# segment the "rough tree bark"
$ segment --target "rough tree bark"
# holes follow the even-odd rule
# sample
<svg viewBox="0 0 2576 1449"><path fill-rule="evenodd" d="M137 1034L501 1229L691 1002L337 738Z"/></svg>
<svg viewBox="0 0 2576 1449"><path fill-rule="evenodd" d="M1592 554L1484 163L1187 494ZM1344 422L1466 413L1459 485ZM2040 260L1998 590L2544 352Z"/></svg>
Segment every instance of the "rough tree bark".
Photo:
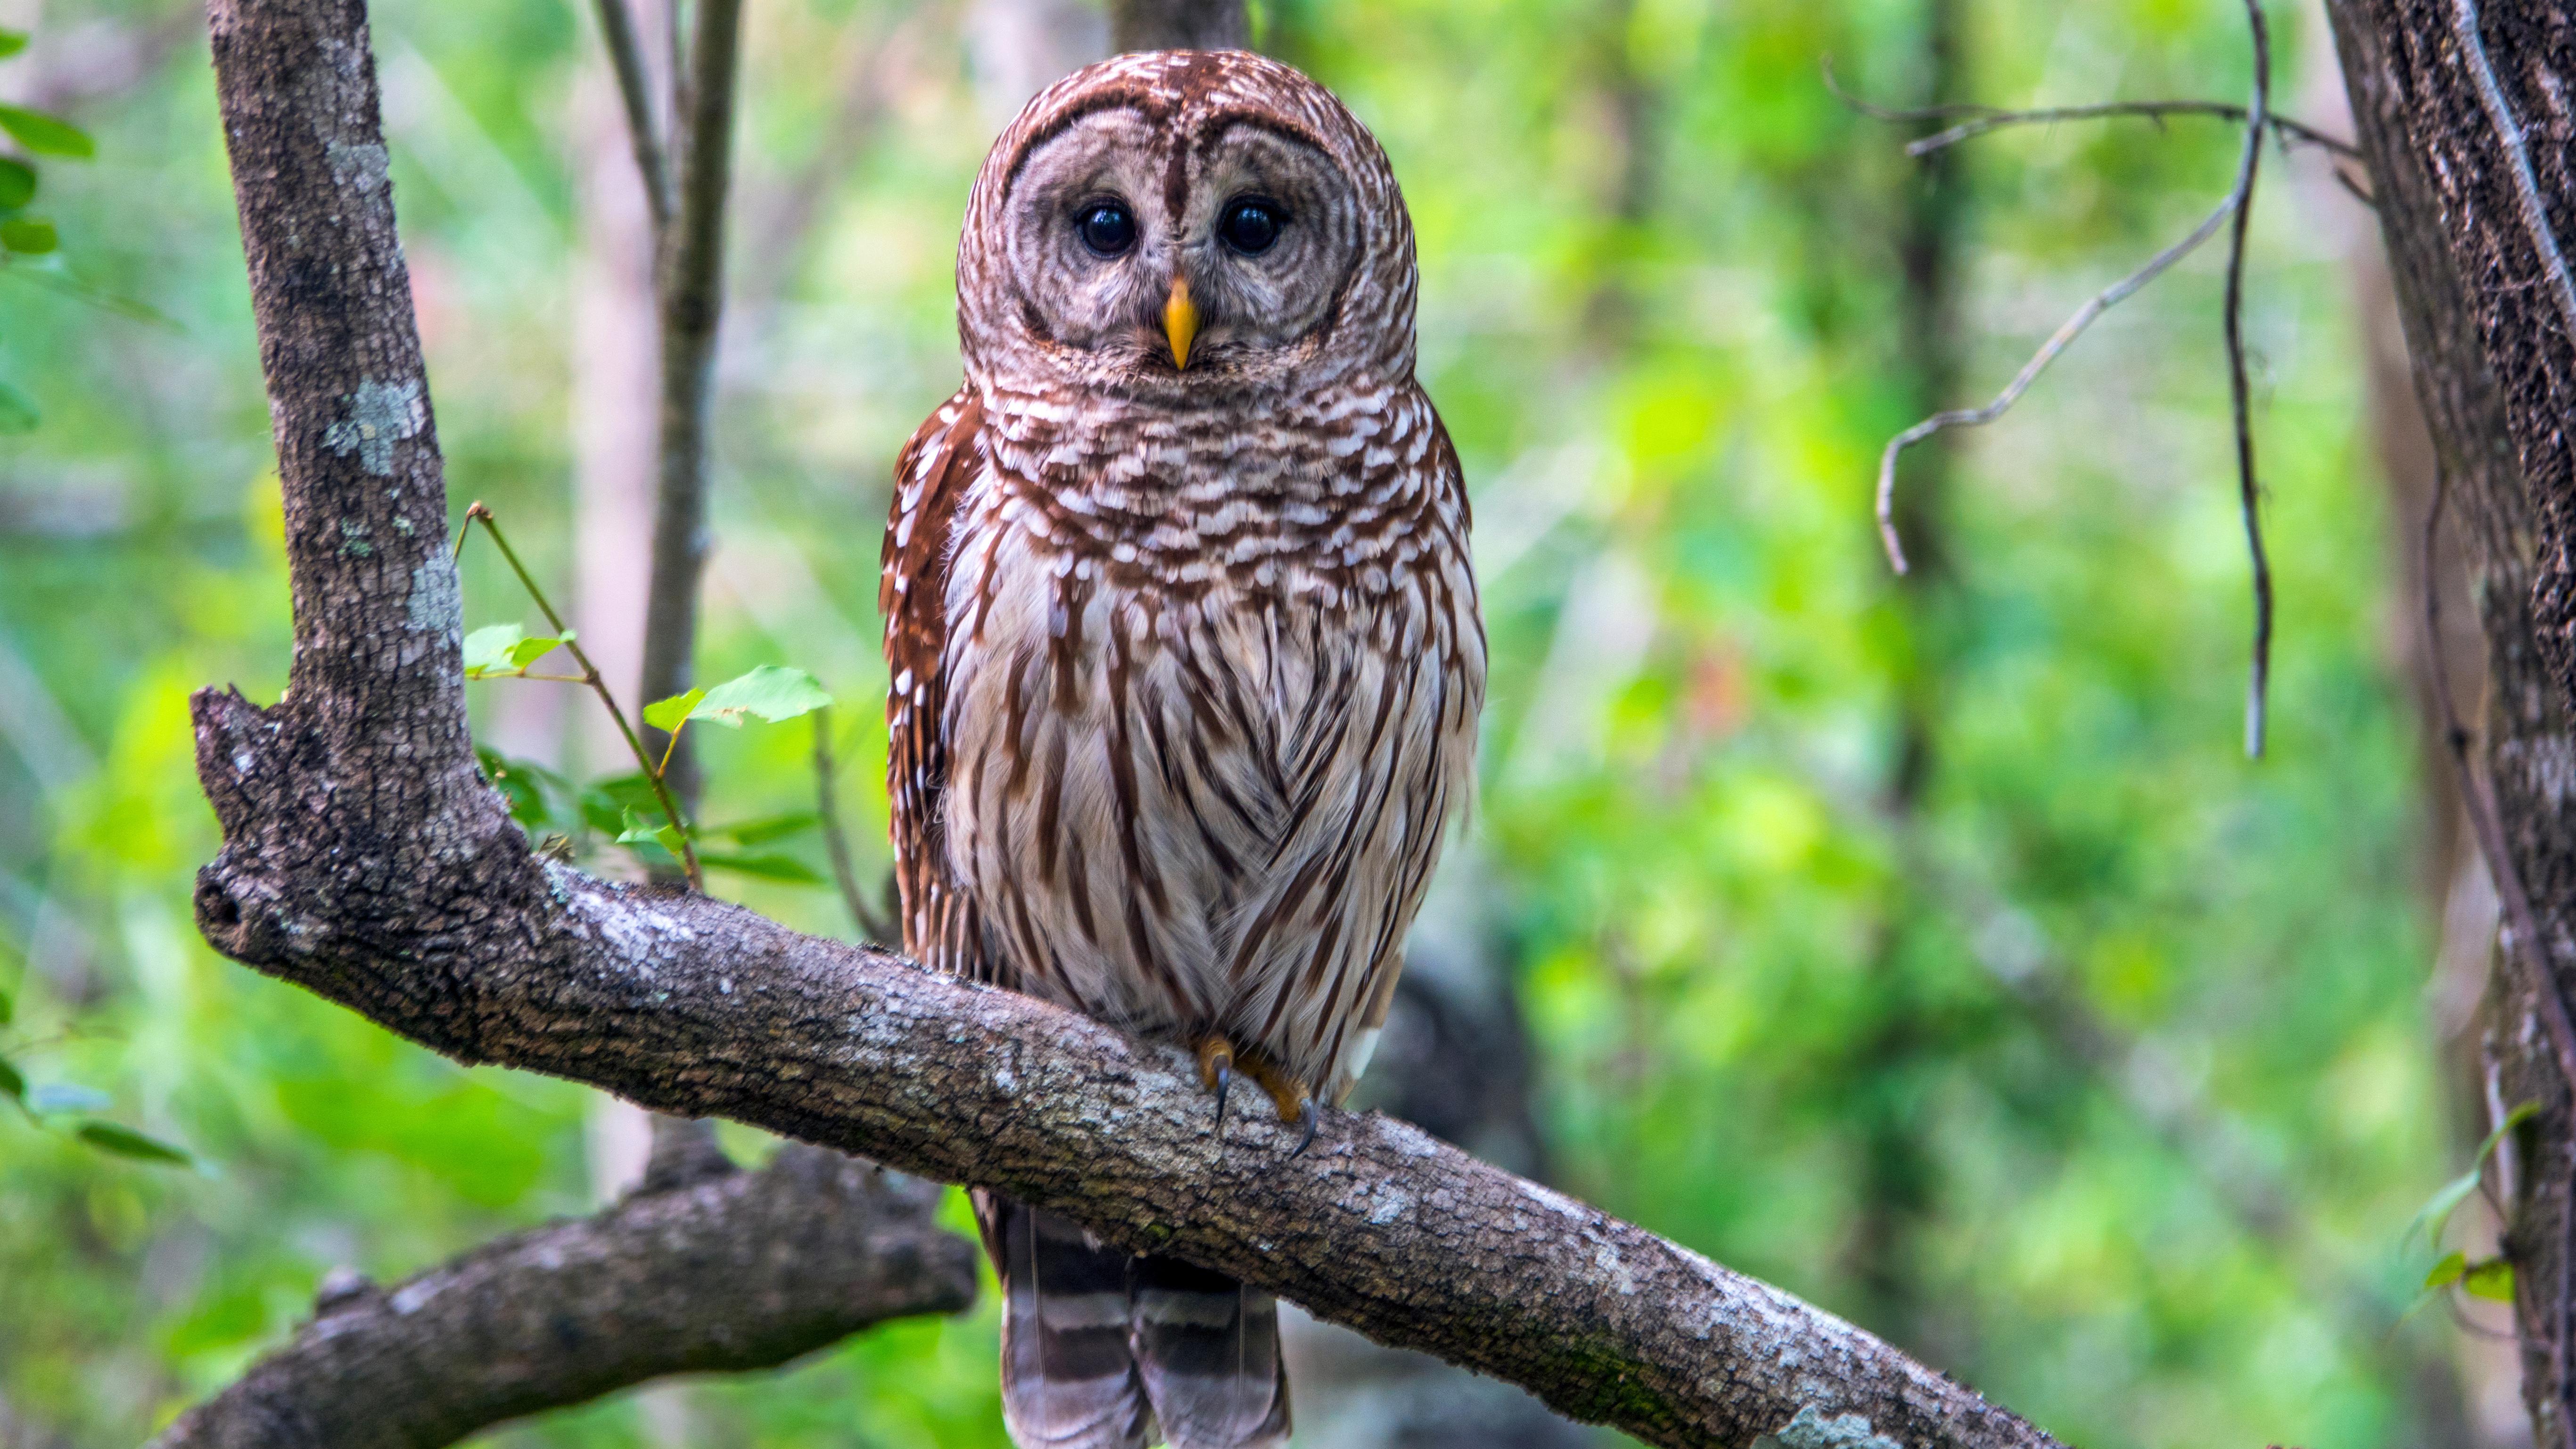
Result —
<svg viewBox="0 0 2576 1449"><path fill-rule="evenodd" d="M1087 1222L1115 1242L1175 1254L1276 1290L1328 1318L1528 1386L1561 1411L1667 1445L1737 1445L1769 1432L1792 1444L2051 1445L2047 1435L1830 1315L1380 1117L1328 1112L1313 1152L1291 1160L1287 1130L1243 1113L1219 1140L1187 1058L1029 999L931 975L881 951L803 937L745 910L681 891L613 886L534 857L473 764L462 700L459 604L439 458L393 218L363 6L356 0L220 0L211 8L218 90L235 177L285 497L296 638L287 696L268 709L218 689L195 699L199 770L226 842L198 879L198 924L217 949L453 1056L566 1075L675 1114L728 1116L930 1177L984 1185Z"/></svg>
<svg viewBox="0 0 2576 1449"><path fill-rule="evenodd" d="M597 1216L504 1237L385 1290L356 1277L326 1281L312 1322L218 1395L190 1410L153 1441L154 1449L436 1449L505 1419L580 1401L665 1374L769 1368L888 1318L963 1310L976 1294L975 1246L931 1222L941 1190L817 1148L789 1146L768 1167L669 1192L639 1192Z"/></svg>
<svg viewBox="0 0 2576 1449"><path fill-rule="evenodd" d="M2454 505L2450 516L2470 555L2491 680L2479 754L2498 803L2506 859L2492 862L2527 891L2538 941L2508 923L2491 990L2485 1048L2508 1101L2537 1100L2545 1109L2518 1153L2504 1154L2497 1168L2511 1215L2504 1248L2514 1263L2528 1405L2540 1444L2570 1442L2565 1361L2570 1173L2576 1169L2576 1126L2548 1020L2576 970L2576 736L2569 713L2570 624L2576 613L2569 537L2576 501L2566 421L2576 407L2576 303L2560 242L2571 224L2569 82L2576 79L2576 31L2565 8L2521 0L2480 10L2473 0L2329 0L2334 29L2396 285L2418 392ZM2528 968L2535 947L2546 975Z"/></svg>

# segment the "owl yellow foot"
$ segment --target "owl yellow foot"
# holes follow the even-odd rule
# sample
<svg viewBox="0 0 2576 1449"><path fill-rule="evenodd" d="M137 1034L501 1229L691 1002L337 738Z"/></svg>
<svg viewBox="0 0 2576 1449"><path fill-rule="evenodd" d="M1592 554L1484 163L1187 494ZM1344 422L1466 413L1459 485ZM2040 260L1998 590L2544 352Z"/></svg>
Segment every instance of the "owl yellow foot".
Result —
<svg viewBox="0 0 2576 1449"><path fill-rule="evenodd" d="M1318 1110L1311 1089L1302 1081L1287 1072L1258 1049L1247 1049L1242 1056L1242 1067L1271 1097L1283 1124L1302 1128L1300 1140L1289 1156L1301 1155L1312 1142L1318 1126Z"/></svg>

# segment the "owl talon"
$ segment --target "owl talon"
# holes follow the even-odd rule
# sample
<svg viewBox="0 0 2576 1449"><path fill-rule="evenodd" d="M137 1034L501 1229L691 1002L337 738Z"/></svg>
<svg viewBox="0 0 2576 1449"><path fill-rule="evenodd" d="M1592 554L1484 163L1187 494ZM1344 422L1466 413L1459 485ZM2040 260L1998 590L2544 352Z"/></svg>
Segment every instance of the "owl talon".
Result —
<svg viewBox="0 0 2576 1449"><path fill-rule="evenodd" d="M1291 1159L1301 1156L1313 1142L1317 1134L1319 1123L1319 1113L1315 1101L1309 1096L1303 1100L1297 1117L1302 1128L1298 1145L1287 1155Z"/></svg>
<svg viewBox="0 0 2576 1449"><path fill-rule="evenodd" d="M1201 1041L1196 1051L1203 1083L1214 1092L1216 1099L1215 1130L1221 1135L1229 1089L1233 1076L1234 1053L1231 1044L1222 1036L1211 1036Z"/></svg>

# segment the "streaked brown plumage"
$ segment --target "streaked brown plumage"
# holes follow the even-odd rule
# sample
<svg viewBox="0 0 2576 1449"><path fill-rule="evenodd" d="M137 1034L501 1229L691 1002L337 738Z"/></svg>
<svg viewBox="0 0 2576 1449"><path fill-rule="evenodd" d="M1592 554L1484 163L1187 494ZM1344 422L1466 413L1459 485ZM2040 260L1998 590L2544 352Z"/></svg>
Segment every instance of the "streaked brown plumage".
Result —
<svg viewBox="0 0 2576 1449"><path fill-rule="evenodd" d="M1287 67L1241 52L1127 55L1073 75L1033 100L991 150L969 204L958 268L966 384L921 427L899 461L881 592L890 673L891 784L906 948L927 964L1027 992L1257 1072L1287 1115L1312 1098L1338 1102L1368 1061L1446 824L1467 796L1485 665L1459 465L1414 371L1411 227L1383 152L1331 95ZM1003 1395L1022 1446L1238 1446L1283 1442L1289 1416L1269 1296L1181 1263L1108 1251L1065 1221L992 1199L978 1204L1007 1290Z"/></svg>

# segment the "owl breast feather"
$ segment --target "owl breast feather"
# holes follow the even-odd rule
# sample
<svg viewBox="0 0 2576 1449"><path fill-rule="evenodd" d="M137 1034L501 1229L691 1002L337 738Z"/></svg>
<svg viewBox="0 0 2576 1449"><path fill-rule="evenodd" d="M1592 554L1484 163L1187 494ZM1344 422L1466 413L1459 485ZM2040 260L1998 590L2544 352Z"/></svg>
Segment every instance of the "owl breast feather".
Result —
<svg viewBox="0 0 2576 1449"><path fill-rule="evenodd" d="M1335 548L1332 510L1301 500L1231 494L1195 518L1181 499L1160 518L1129 509L1137 536L1108 542L1067 522L1069 511L997 467L985 470L966 500L948 579L945 731L952 757L943 811L950 871L975 901L1005 982L1139 1032L1185 1039L1216 1030L1261 1048L1333 1101L1364 1065L1446 822L1466 795L1484 658L1463 548L1417 538L1407 547ZM1236 550L1246 532L1307 536L1304 549ZM1154 546L1156 533L1210 540L1176 560Z"/></svg>

